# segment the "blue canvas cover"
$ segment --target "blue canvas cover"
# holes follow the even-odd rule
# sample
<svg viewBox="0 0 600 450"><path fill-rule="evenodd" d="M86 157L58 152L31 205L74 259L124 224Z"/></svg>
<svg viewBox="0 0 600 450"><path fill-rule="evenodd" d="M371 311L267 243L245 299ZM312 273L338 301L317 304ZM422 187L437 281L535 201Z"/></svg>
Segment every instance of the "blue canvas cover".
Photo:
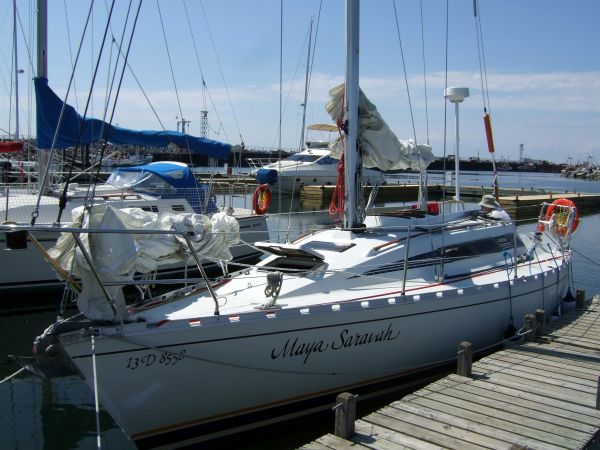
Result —
<svg viewBox="0 0 600 450"><path fill-rule="evenodd" d="M126 167L120 167L114 170L113 173L122 172L133 172L137 173L148 172L152 173L158 176L175 188L198 188L198 183L193 173L188 166L182 163L177 163L165 161L160 161L138 166Z"/></svg>
<svg viewBox="0 0 600 450"><path fill-rule="evenodd" d="M174 144L184 149L189 149L191 152L223 160L227 159L231 150L231 145L208 139L192 136L175 131L137 131L109 125L99 119L91 118L83 119L72 106L67 104L64 111L61 128L54 148L66 148L76 146L81 123L84 122L81 144L87 144L99 142L103 124L108 128L108 133L105 132L106 140L114 144L133 145L148 147L165 147L170 144ZM43 149L51 148L61 111L64 103L52 90L48 85L48 80L44 78L36 78L34 81L36 93L37 123L37 147Z"/></svg>
<svg viewBox="0 0 600 450"><path fill-rule="evenodd" d="M209 187L205 184L198 183L193 173L185 163L162 161L143 165L130 167L120 167L114 170L107 182L112 184L119 185L119 173L138 174L131 177L127 177L127 187L135 192L140 192L161 198L180 198L188 201L194 212L201 214L211 214L217 211L216 198L214 195L209 195ZM150 190L146 190L148 178L145 175L149 173L159 177L171 186L174 189L163 189L158 191L154 188Z"/></svg>

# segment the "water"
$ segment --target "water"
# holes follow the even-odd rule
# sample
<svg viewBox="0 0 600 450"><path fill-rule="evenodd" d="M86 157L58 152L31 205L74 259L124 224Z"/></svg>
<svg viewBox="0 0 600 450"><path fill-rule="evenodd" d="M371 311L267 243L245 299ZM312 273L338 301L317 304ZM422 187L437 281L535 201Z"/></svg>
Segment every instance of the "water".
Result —
<svg viewBox="0 0 600 450"><path fill-rule="evenodd" d="M93 395L86 385L76 377L46 380L30 375L21 375L0 385L0 435L2 439L2 448L23 449L93 449L96 445L96 431ZM30 355L33 339L49 324L55 320L56 312L41 312L0 317L0 380L18 370L18 366L7 357L11 354ZM573 257L574 287L586 289L588 295L600 293L600 241L598 233L600 226L600 212L583 217L572 241ZM239 443L234 444L236 448L257 449L280 449L295 448L333 429L333 413L326 412L319 416L310 418L285 429L252 434L243 446ZM291 237L316 226L325 226L331 223L328 213L314 210L322 208L300 203L297 198L281 197L281 208L275 194L272 209L277 210L287 210L290 204L297 213L290 216L282 215L268 221L272 238L276 238L278 229L282 239L289 232ZM600 182L567 179L551 174L509 172L500 174L500 185L507 187L529 187L559 191L600 192ZM100 420L103 439L102 444L105 449L133 449L132 445L106 412L102 410ZM464 174L462 185L490 185L490 172L472 172ZM398 175L389 180L411 183L417 180L413 175ZM520 231L532 231L535 225L530 222L519 225ZM441 175L435 174L429 178L429 182L442 182ZM359 414L369 412L359 402ZM396 399L387 397L385 403Z"/></svg>

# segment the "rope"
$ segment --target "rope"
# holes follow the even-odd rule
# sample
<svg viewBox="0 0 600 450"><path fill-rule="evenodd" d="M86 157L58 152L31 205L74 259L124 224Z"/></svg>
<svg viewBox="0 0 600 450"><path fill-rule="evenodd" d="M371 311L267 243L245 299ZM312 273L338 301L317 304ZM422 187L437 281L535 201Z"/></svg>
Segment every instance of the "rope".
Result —
<svg viewBox="0 0 600 450"><path fill-rule="evenodd" d="M96 361L95 344L94 333L95 332L91 331L91 345L92 357L93 379L94 394L95 408L95 413L96 429L97 437L96 441L98 449L101 449L101 436L99 412L99 399L97 377L97 368Z"/></svg>
<svg viewBox="0 0 600 450"><path fill-rule="evenodd" d="M27 369L24 367L22 367L22 368L16 371L16 372L0 381L0 384L2 384L6 382L15 377Z"/></svg>
<svg viewBox="0 0 600 450"><path fill-rule="evenodd" d="M344 211L345 203L345 189L344 166L344 154L342 154L339 161L338 166L338 175L331 202L328 211L334 220L341 220Z"/></svg>
<svg viewBox="0 0 600 450"><path fill-rule="evenodd" d="M572 246L570 246L571 250L588 261L596 265L600 266L600 262L589 257L584 254L576 249Z"/></svg>

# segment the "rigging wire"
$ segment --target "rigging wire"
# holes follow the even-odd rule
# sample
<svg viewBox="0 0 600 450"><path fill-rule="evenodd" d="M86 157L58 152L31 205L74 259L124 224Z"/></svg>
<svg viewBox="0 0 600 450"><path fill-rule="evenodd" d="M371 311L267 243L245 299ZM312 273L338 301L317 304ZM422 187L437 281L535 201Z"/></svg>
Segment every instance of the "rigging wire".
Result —
<svg viewBox="0 0 600 450"><path fill-rule="evenodd" d="M396 4L396 0L393 0L393 5L395 22L398 40L401 56L405 85L407 94L407 98L409 107L412 128L415 145L418 152L416 129L413 110L407 74L404 54L402 42L399 26ZM421 160L419 156L419 169L421 169Z"/></svg>
<svg viewBox="0 0 600 450"><path fill-rule="evenodd" d="M131 74L135 81L142 94L146 100L154 115L163 131L166 131L166 128L160 117L138 78L135 72L128 61L124 61L130 74ZM115 45L120 53L123 55L122 50L120 43L113 38L113 45Z"/></svg>
<svg viewBox="0 0 600 450"><path fill-rule="evenodd" d="M141 8L142 0L139 0L138 6L130 34L128 45L122 66L119 81L112 104L112 111L108 123L104 123L102 128L101 137L102 147L100 153L100 161L102 161L107 145L107 137L114 118L117 102L121 89L127 62ZM123 28L122 39L124 38L132 4L132 0L130 0L126 18ZM91 206L93 203L96 187L96 183L92 183L92 188L88 200ZM114 81L119 63L118 58L115 64L115 69L111 83L110 91L112 92ZM98 164L96 174L96 179L98 179L101 166L101 164ZM106 106L108 110L108 102ZM109 125L105 128L104 125Z"/></svg>
<svg viewBox="0 0 600 450"><path fill-rule="evenodd" d="M186 0L183 0L183 4L188 25L188 28L190 33L198 67L200 71L203 89L203 96L208 95L209 100L215 114L219 123L219 129L222 129L225 137L225 140L230 143L231 142L224 127L222 120L219 114L214 101L209 90L204 76L204 72L201 65L197 46L196 41L188 11L187 7ZM205 104L205 97L203 101Z"/></svg>
<svg viewBox="0 0 600 450"><path fill-rule="evenodd" d="M93 100L93 90L100 65L100 62L104 51L110 23L114 9L115 0L113 0L105 28L99 52L93 72L92 80L85 107L74 150L73 151L66 182L64 184L63 191L59 199L59 209L56 222L60 223L61 218L67 203L67 196L70 180L73 174L73 170L78 152L80 147L84 128L83 125L88 114L88 110ZM55 138L56 138L59 128L58 126Z"/></svg>
<svg viewBox="0 0 600 450"><path fill-rule="evenodd" d="M188 140L188 136L185 130L185 122L180 100L179 94L174 73L172 61L168 43L161 10L159 0L156 0L157 8L161 25L162 33L165 46L169 63L170 70L172 79L177 101L179 111L179 115L182 121L182 128L181 133L185 136L186 142L187 152L189 157L190 165L193 165L192 155L189 146Z"/></svg>
<svg viewBox="0 0 600 450"><path fill-rule="evenodd" d="M67 103L66 103L72 86L74 81L75 71L74 69L71 74L61 110L58 120L54 136L53 137L53 141L49 150L49 161L51 160L62 123L64 113ZM89 8L77 53L74 67L77 67L83 44L90 21L92 15L94 0L92 0ZM34 226L39 213L39 208L44 189L39 189L37 200L31 215L31 226ZM45 186L48 175L48 167L43 172L42 179L40 185Z"/></svg>
<svg viewBox="0 0 600 450"><path fill-rule="evenodd" d="M175 92L180 116L183 121L183 114L179 94L175 77L173 67L170 51L168 43L161 10L159 0L156 0L156 4L158 12L164 42L168 60L172 80ZM183 129L183 123L182 126ZM182 132L185 133L185 131Z"/></svg>
<svg viewBox="0 0 600 450"><path fill-rule="evenodd" d="M442 169L443 177L442 204L442 223L445 223L446 205L446 174L447 166L446 168L447 156L447 118L448 102L444 100L444 114L443 137L443 165ZM444 86L444 93L448 86L448 65L449 43L449 0L446 0L445 48L445 63ZM441 233L440 271L440 277L443 279L445 275L444 266L444 259L443 255L445 250L445 240L444 233Z"/></svg>
<svg viewBox="0 0 600 450"><path fill-rule="evenodd" d="M493 138L490 115L491 109L489 98L489 92L487 78L487 70L486 68L481 19L478 0L473 0L473 9L477 46L480 74L480 80L482 92L484 119L484 124L488 146L488 149L491 154L493 171L493 180L492 182L493 194L497 200L499 196L498 176L496 168L496 161L494 149Z"/></svg>
<svg viewBox="0 0 600 450"><path fill-rule="evenodd" d="M314 66L314 61L316 50L317 42L319 31L320 20L323 0L320 0L315 31L313 44L312 51L312 55L310 65L309 77L308 82L308 89L310 93L310 87L312 79L312 74Z"/></svg>
<svg viewBox="0 0 600 450"><path fill-rule="evenodd" d="M229 105L231 109L234 120L240 139L242 143L244 142L237 117L234 109L229 90L224 74L214 40L211 28L207 16L204 6L203 1L201 0L200 4L206 27L208 32L211 45L217 61L218 66L222 81L224 85Z"/></svg>
<svg viewBox="0 0 600 450"><path fill-rule="evenodd" d="M70 28L69 24L68 13L66 4L66 0L63 0L64 11L65 17L67 37L71 66L71 70L74 71L75 69L73 58L73 54L72 50L71 39ZM77 91L75 79L73 85L75 100L75 105L77 111L79 109ZM107 7L106 1L105 4Z"/></svg>
<svg viewBox="0 0 600 450"><path fill-rule="evenodd" d="M421 33L422 48L423 70L424 93L425 101L426 130L427 140L427 145L430 145L429 118L428 109L427 82L426 71L425 41L424 30L423 5L422 0L420 0L420 11Z"/></svg>
<svg viewBox="0 0 600 450"><path fill-rule="evenodd" d="M425 210L426 206L425 204L427 193L426 178L425 168L422 164L420 148L419 148L413 111L408 80L405 60L397 13L396 0L393 0L394 14L396 28L400 50L404 76L411 119L415 148L417 153L417 157L420 177L419 182L419 203L421 208Z"/></svg>

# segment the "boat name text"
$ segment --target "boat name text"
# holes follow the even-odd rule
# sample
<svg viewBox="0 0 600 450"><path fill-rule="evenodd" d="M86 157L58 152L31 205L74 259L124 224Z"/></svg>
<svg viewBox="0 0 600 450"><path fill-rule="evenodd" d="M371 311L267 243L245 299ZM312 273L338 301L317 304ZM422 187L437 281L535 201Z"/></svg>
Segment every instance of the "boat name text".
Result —
<svg viewBox="0 0 600 450"><path fill-rule="evenodd" d="M352 331L346 328L342 329L337 337L331 341L322 340L312 341L301 341L298 337L294 338L289 338L281 348L272 348L271 355L272 360L286 357L291 358L303 358L303 364L306 364L310 356L315 353L320 353L328 351L335 351L360 346L394 340L399 337L400 332L392 330L392 324L390 323L387 328L379 331L361 333Z"/></svg>
<svg viewBox="0 0 600 450"><path fill-rule="evenodd" d="M161 352L160 354L150 353L144 355L140 357L132 357L128 358L126 368L132 370L148 367L157 364L157 365L172 366L184 359L186 351L187 350L183 349L177 353L167 352Z"/></svg>

